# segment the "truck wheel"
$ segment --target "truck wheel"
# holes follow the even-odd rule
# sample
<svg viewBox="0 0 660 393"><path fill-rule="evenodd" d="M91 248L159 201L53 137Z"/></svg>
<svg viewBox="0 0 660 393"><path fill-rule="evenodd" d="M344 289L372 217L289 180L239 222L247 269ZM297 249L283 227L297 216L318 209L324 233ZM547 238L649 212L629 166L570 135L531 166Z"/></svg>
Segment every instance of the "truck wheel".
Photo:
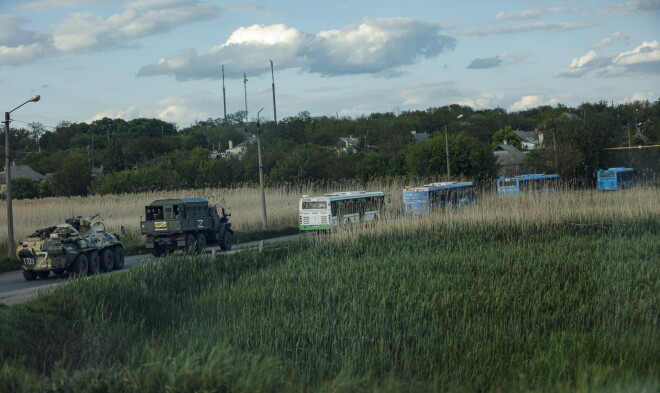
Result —
<svg viewBox="0 0 660 393"><path fill-rule="evenodd" d="M79 254L74 260L71 266L70 271L70 275L75 276L83 276L87 274L88 266L88 261L87 257L83 254Z"/></svg>
<svg viewBox="0 0 660 393"><path fill-rule="evenodd" d="M201 233L197 235L196 246L196 253L200 254L204 254L205 253L206 243L207 245L205 234Z"/></svg>
<svg viewBox="0 0 660 393"><path fill-rule="evenodd" d="M113 253L114 255L114 264L113 266L115 270L120 270L123 268L125 260L124 255L123 248L120 246L116 248L115 249Z"/></svg>
<svg viewBox="0 0 660 393"><path fill-rule="evenodd" d="M102 272L109 272L113 270L114 264L114 256L112 250L109 248L102 250L101 256L100 267Z"/></svg>
<svg viewBox="0 0 660 393"><path fill-rule="evenodd" d="M224 232L222 240L220 246L223 251L227 251L231 250L233 242L233 237L231 233L229 232Z"/></svg>
<svg viewBox="0 0 660 393"><path fill-rule="evenodd" d="M195 252L196 244L195 246L196 240L196 239L194 235L190 233L186 235L186 244L185 248L184 253L189 253L191 254Z"/></svg>
<svg viewBox="0 0 660 393"><path fill-rule="evenodd" d="M97 252L90 252L88 258L88 274L91 275L99 274L100 272L100 260L99 256Z"/></svg>
<svg viewBox="0 0 660 393"><path fill-rule="evenodd" d="M49 277L50 273L50 271L41 271L37 273L39 277L39 278L44 279Z"/></svg>
<svg viewBox="0 0 660 393"><path fill-rule="evenodd" d="M153 249L151 250L151 254L155 257L159 257L163 255L165 252L165 251L164 247L159 245L155 244Z"/></svg>
<svg viewBox="0 0 660 393"><path fill-rule="evenodd" d="M35 271L31 270L23 270L22 272L25 280L27 281L31 281L36 279L38 274Z"/></svg>

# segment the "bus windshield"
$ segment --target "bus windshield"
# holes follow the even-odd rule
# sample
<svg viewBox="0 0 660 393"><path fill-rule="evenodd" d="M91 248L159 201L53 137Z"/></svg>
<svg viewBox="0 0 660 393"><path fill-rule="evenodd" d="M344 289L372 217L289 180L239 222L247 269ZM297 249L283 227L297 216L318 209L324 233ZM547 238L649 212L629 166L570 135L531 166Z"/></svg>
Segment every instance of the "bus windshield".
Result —
<svg viewBox="0 0 660 393"><path fill-rule="evenodd" d="M614 178L615 176L615 174L610 172L611 173L604 172L602 172L598 175L602 178Z"/></svg>
<svg viewBox="0 0 660 393"><path fill-rule="evenodd" d="M505 181L501 181L500 186L503 187L516 187L517 185L516 181L514 180L507 180L509 181L503 180Z"/></svg>
<svg viewBox="0 0 660 393"><path fill-rule="evenodd" d="M310 202L302 202L302 208L303 210L314 209L327 209L327 202L323 201L314 201Z"/></svg>

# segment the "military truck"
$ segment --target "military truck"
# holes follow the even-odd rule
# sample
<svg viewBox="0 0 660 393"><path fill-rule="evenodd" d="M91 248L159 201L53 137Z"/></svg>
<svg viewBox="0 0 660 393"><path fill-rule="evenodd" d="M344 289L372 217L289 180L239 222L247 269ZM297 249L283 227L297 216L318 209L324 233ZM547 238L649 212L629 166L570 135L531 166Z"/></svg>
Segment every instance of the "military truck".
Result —
<svg viewBox="0 0 660 393"><path fill-rule="evenodd" d="M233 231L228 220L230 216L223 208L220 215L215 206L209 206L208 201L202 198L182 198L178 199L171 199L157 200L145 207L145 221L140 221L141 235L146 235L146 247L156 257L178 250L193 253L203 253L207 245L213 243L219 243L222 250L230 250L233 243Z"/></svg>
<svg viewBox="0 0 660 393"><path fill-rule="evenodd" d="M98 215L85 218L81 216L65 220L65 224L40 229L29 235L19 245L16 251L22 270L24 278L29 281L38 278L47 278L51 272L57 275L62 275L66 273L79 276L122 269L124 265L124 256L123 245L119 235L108 233L103 222L91 223Z"/></svg>

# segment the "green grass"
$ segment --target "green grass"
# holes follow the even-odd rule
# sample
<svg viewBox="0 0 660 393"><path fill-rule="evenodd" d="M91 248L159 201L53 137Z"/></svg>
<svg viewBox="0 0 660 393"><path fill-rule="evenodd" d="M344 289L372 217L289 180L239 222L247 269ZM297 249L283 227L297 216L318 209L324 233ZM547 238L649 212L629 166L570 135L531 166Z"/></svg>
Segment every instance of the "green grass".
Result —
<svg viewBox="0 0 660 393"><path fill-rule="evenodd" d="M339 242L331 237L298 242L261 253L254 251L209 258L172 257L154 265L141 265L123 274L71 280L34 302L0 309L0 391L99 392L422 392L430 391L649 392L660 390L659 286L660 217L653 215L645 219L600 219L592 223L540 225L523 230L512 223L458 223L450 229L439 227L403 235L370 233Z"/></svg>
<svg viewBox="0 0 660 393"><path fill-rule="evenodd" d="M20 267L18 260L15 256L8 257L7 250L7 244L0 244L0 273L19 269Z"/></svg>

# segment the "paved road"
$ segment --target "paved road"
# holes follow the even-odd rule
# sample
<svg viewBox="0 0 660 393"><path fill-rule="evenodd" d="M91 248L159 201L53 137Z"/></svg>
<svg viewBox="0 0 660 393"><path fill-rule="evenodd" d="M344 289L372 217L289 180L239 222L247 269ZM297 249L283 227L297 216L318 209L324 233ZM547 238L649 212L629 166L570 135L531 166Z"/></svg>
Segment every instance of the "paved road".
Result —
<svg viewBox="0 0 660 393"><path fill-rule="evenodd" d="M64 283L67 281L66 275L62 277L51 274L48 278L44 279L39 278L33 281L27 281L24 279L21 271L13 271L0 274L0 303L11 305L30 300L41 290L46 290L54 285ZM259 247L260 241L251 242L234 245L232 251L226 252L222 252L218 246L206 247L207 254L213 254L217 253L222 254L232 253L249 248ZM113 274L122 272L138 264L143 260L154 257L150 255L134 255L132 256L126 256L125 261L124 269L105 274ZM264 240L264 244L271 244L295 240L302 235L298 234L289 236L282 237Z"/></svg>

